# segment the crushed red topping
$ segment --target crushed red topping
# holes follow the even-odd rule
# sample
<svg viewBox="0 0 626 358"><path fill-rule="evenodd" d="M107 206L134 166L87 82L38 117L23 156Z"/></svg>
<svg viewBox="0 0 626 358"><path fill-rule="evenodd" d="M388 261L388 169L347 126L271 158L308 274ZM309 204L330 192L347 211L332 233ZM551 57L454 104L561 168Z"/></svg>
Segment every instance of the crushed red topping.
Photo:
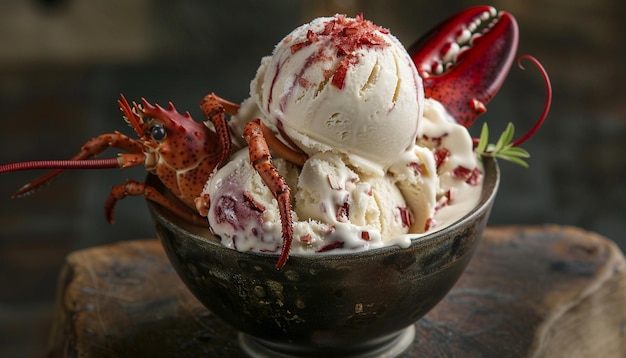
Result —
<svg viewBox="0 0 626 358"><path fill-rule="evenodd" d="M451 173L453 177L458 179L467 180L470 176L472 172L472 170L468 168L461 166L456 166Z"/></svg>
<svg viewBox="0 0 626 358"><path fill-rule="evenodd" d="M482 173L476 166L473 170L462 166L457 166L452 172L452 177L463 180L467 183L471 185L477 185L479 184Z"/></svg>
<svg viewBox="0 0 626 358"><path fill-rule="evenodd" d="M445 196L440 197L435 207L435 212L439 211L441 209L449 204L449 199L448 197L444 195Z"/></svg>
<svg viewBox="0 0 626 358"><path fill-rule="evenodd" d="M435 164L436 164L436 168L439 169L440 167L450 154L449 150L445 148L440 148L436 150L435 150L433 154L434 154Z"/></svg>
<svg viewBox="0 0 626 358"><path fill-rule="evenodd" d="M430 137L426 135L422 135L421 139L426 142L430 142L432 147L437 148L441 146L442 144L443 139L449 135L449 133L444 133L443 135L436 137Z"/></svg>
<svg viewBox="0 0 626 358"><path fill-rule="evenodd" d="M381 48L390 46L380 34L389 34L388 30L378 26L367 20L364 20L362 13L354 19L348 18L344 15L337 15L326 23L324 27L321 31L316 33L311 30L308 31L306 40L293 44L290 48L292 54L307 46L319 41L329 41L337 50L336 56L341 59L338 67L334 72L331 82L336 88L343 89L345 82L345 77L349 68L359 62L359 58L355 53L356 50L363 48ZM323 58L318 56L320 60Z"/></svg>
<svg viewBox="0 0 626 358"><path fill-rule="evenodd" d="M312 243L312 236L308 234L306 234L300 238L300 241L304 244L308 245Z"/></svg>
<svg viewBox="0 0 626 358"><path fill-rule="evenodd" d="M410 162L410 163L406 165L410 167L414 170L414 172L419 175L424 175L425 171L426 173L426 168L424 164L425 163Z"/></svg>
<svg viewBox="0 0 626 358"><path fill-rule="evenodd" d="M448 190L438 199L437 204L435 208L435 212L446 206L452 203L456 189L455 188L451 188Z"/></svg>
<svg viewBox="0 0 626 358"><path fill-rule="evenodd" d="M454 188L450 188L444 195L447 199L448 203L451 203L453 200L455 196L456 190L458 189Z"/></svg>
<svg viewBox="0 0 626 358"><path fill-rule="evenodd" d="M403 227L410 227L412 222L411 212L405 207L397 207L399 214Z"/></svg>
<svg viewBox="0 0 626 358"><path fill-rule="evenodd" d="M424 230L427 231L434 227L436 225L436 221L432 218L428 218L425 223L425 225Z"/></svg>
<svg viewBox="0 0 626 358"><path fill-rule="evenodd" d="M324 252L331 251L331 250L343 248L345 244L343 241L336 241L322 247L315 252L319 252L317 253Z"/></svg>
<svg viewBox="0 0 626 358"><path fill-rule="evenodd" d="M345 222L349 221L349 212L350 206L348 202L347 201L343 203L343 205L338 208L336 215L337 220L340 222Z"/></svg>
<svg viewBox="0 0 626 358"><path fill-rule="evenodd" d="M474 168L470 177L465 181L469 184L474 186L479 184L480 183L480 179L482 175L482 173L478 168Z"/></svg>

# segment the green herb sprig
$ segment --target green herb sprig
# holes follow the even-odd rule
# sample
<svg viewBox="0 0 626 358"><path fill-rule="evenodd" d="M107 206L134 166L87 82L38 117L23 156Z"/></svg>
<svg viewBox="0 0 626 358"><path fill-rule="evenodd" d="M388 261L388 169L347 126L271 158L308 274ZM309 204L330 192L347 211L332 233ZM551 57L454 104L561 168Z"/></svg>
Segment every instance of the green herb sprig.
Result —
<svg viewBox="0 0 626 358"><path fill-rule="evenodd" d="M508 123L508 125L495 144L489 144L489 130L486 122L484 123L481 132L478 144L476 148L476 153L482 156L489 157L493 157L509 161L522 166L528 169L528 164L524 159L529 158L530 156L529 152L522 148L513 145L514 130L514 126L512 123Z"/></svg>

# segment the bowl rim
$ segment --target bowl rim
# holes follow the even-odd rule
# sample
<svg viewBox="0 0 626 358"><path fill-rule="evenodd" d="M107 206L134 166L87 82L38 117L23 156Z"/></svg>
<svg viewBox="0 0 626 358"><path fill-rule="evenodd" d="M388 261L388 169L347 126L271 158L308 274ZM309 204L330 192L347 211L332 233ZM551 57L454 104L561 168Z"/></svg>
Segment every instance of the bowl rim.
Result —
<svg viewBox="0 0 626 358"><path fill-rule="evenodd" d="M363 259L372 258L401 250L415 249L416 247L434 244L437 240L448 233L457 231L474 219L489 210L495 199L499 186L501 173L497 160L492 157L481 157L484 170L484 180L480 199L475 208L454 222L447 226L428 234L420 234L416 237L410 237L410 246L402 247L396 244L351 252L343 252L333 253L332 251L312 254L306 253L290 253L289 259L304 260L312 259L316 261L323 260L336 261L358 258ZM265 259L269 258L278 259L280 252L271 253L267 252L241 251L224 246L218 237L208 232L208 225L206 231L213 237L208 237L192 232L184 227L190 225L175 217L162 207L156 203L146 200L150 213L154 216L153 220L157 220L174 230L184 234L185 236L212 246L219 250L227 250L235 254L258 256ZM150 183L162 192L163 186L154 175L149 174L145 182Z"/></svg>

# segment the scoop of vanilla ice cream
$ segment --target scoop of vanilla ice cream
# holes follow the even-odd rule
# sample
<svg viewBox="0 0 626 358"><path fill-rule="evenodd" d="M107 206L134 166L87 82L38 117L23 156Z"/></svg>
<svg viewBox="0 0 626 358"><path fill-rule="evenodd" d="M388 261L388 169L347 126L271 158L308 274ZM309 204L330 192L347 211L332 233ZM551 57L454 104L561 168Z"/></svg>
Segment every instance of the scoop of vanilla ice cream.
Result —
<svg viewBox="0 0 626 358"><path fill-rule="evenodd" d="M299 177L294 208L300 220L316 220L334 227L334 231L341 231L341 240L345 241L347 237L354 237L362 245L362 240L369 241L371 245L408 232L411 220L411 214L401 193L390 176L371 176L348 166L348 161L344 156L329 152L314 155L305 162Z"/></svg>
<svg viewBox="0 0 626 358"><path fill-rule="evenodd" d="M432 213L432 217L428 219L425 226L426 230L442 228L461 218L472 210L479 201L482 190L483 176L483 165L479 158L474 151L474 145L471 135L465 127L457 123L440 102L433 99L426 99L424 103L424 115L420 122L416 144L420 151L429 151L434 165L429 166L430 170L434 170L437 181L436 186L425 186L431 190L435 190L435 205ZM405 198L407 202L411 201L410 196L405 191ZM421 180L427 180L428 175L422 175ZM404 185L413 185L410 181ZM419 156L426 159L425 155Z"/></svg>
<svg viewBox="0 0 626 358"><path fill-rule="evenodd" d="M412 61L401 43L387 31L360 17L355 19L337 15L333 17L318 18L307 24L297 28L277 44L271 57L264 58L255 78L251 84L251 96L258 106L266 125L276 133L282 133L309 155L321 152L332 151L349 155L349 161L365 170L380 171L385 169L397 159L398 154L410 148L415 141L418 123L422 113L423 90L422 82Z"/></svg>
<svg viewBox="0 0 626 358"><path fill-rule="evenodd" d="M231 156L231 160L226 165L215 172L205 185L203 194L210 194L210 204L207 217L210 227L214 234L218 235L225 246L242 251L276 252L282 245L280 218L276 200L260 176L250 164L248 148L244 148ZM297 182L298 168L282 159L276 158L272 163L285 179L289 187L295 187Z"/></svg>

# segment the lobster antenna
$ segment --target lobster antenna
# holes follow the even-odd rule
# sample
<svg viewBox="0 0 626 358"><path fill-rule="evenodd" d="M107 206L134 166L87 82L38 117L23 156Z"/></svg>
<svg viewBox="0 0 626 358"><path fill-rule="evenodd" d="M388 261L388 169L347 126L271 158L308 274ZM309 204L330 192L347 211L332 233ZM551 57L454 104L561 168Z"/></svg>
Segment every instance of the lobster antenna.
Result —
<svg viewBox="0 0 626 358"><path fill-rule="evenodd" d="M534 57L530 55L523 55L518 58L518 66L523 70L525 69L521 63L522 59L528 59L538 68L541 73L543 77L547 92L546 96L546 100L543 111L540 117L529 131L521 137L513 142L511 146L518 146L534 135L535 133L543 123L548 115L551 103L552 97L552 89L550 80L546 70L538 60Z"/></svg>
<svg viewBox="0 0 626 358"><path fill-rule="evenodd" d="M110 158L108 159L67 160L52 160L34 161L20 162L0 165L0 174L18 171L42 169L54 169L53 171L22 187L12 195L13 198L25 196L32 193L43 184L60 173L63 169L107 169L120 167L120 158Z"/></svg>
<svg viewBox="0 0 626 358"><path fill-rule="evenodd" d="M53 160L31 161L13 163L2 165L0 165L0 174L18 171L42 169L57 169L61 170L72 169L103 169L120 168L120 162L118 158L110 158L108 159L98 159L76 160Z"/></svg>

